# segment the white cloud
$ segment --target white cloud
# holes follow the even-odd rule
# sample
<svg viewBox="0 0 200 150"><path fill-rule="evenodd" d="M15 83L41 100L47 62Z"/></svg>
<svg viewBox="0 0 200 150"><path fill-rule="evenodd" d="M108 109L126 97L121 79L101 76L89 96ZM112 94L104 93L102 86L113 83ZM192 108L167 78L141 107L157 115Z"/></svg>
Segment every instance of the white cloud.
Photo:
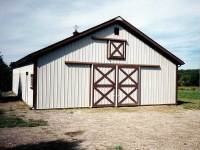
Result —
<svg viewBox="0 0 200 150"><path fill-rule="evenodd" d="M32 51L37 50L62 39L72 34L74 25L78 25L80 31L81 31L110 19L119 15L128 21L164 46L184 60L187 60L185 68L191 67L195 68L199 67L199 65L195 54L199 52L198 42L200 37L200 1L194 0L161 0L163 1L157 0L114 0L116 1L109 0L105 1L93 0L83 0L85 1L78 0L74 1L66 0L60 0L56 1L50 0L46 1L20 0L13 1L9 0L0 2L0 21L1 25L0 32L1 36L0 43L0 48L3 53L4 57L7 62L14 61L27 54Z"/></svg>

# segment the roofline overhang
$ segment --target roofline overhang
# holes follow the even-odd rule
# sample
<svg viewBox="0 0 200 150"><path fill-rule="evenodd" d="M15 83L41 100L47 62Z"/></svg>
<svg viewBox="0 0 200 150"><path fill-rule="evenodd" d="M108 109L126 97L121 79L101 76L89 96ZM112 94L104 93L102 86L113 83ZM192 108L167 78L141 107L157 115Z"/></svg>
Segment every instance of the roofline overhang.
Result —
<svg viewBox="0 0 200 150"><path fill-rule="evenodd" d="M39 50L28 55L17 61L13 63L11 63L11 67L14 68L20 67L28 64L33 63L41 56L54 50L60 47L76 41L82 39L82 38L109 26L113 24L118 24L125 28L127 30L132 34L154 49L167 58L175 64L177 65L181 65L185 64L182 60L177 57L170 52L159 44L146 35L131 24L122 18L123 17L118 16L110 20L98 25L79 33L80 34L75 35L53 44Z"/></svg>

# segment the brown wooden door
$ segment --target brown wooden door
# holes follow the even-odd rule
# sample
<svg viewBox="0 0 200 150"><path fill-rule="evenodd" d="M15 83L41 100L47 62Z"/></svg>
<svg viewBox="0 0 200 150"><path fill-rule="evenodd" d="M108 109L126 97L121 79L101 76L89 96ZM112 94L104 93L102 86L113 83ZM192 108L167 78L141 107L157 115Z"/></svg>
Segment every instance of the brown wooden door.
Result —
<svg viewBox="0 0 200 150"><path fill-rule="evenodd" d="M137 95L138 97L137 91L138 93L138 66L126 65L119 65L117 68L116 65L102 64L95 64L93 67L93 107L112 106L131 106L136 105L138 104ZM116 80L116 73L117 71L117 76L118 78Z"/></svg>
<svg viewBox="0 0 200 150"><path fill-rule="evenodd" d="M116 66L114 65L108 65L100 64L98 65L94 65L93 70L93 107L111 106L115 106L116 85Z"/></svg>
<svg viewBox="0 0 200 150"><path fill-rule="evenodd" d="M117 87L118 91L117 90L118 95L117 102L117 106L127 106L138 105L138 70L138 66L123 65L119 65L121 66L118 66L118 83Z"/></svg>

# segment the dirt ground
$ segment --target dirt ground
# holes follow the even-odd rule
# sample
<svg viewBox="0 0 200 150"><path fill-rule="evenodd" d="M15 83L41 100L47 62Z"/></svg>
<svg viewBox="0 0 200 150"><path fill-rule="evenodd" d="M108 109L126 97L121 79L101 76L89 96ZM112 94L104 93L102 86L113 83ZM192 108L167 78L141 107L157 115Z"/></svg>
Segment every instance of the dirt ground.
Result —
<svg viewBox="0 0 200 150"><path fill-rule="evenodd" d="M56 146L58 147L67 144L73 149L86 149L93 150L97 149L101 150L108 149L116 149L120 147L124 149L171 149L169 150L178 149L186 149L184 150L193 149L200 149L200 110L186 110L179 106L153 106L133 107L111 108L83 109L73 109L51 110L29 110L21 101L14 102L0 103L0 109L4 109L9 113L13 113L17 116L26 119L42 119L49 122L47 126L31 127L0 128L0 147L6 147L4 148L25 146L32 144L32 148L37 145L49 144L50 147Z"/></svg>

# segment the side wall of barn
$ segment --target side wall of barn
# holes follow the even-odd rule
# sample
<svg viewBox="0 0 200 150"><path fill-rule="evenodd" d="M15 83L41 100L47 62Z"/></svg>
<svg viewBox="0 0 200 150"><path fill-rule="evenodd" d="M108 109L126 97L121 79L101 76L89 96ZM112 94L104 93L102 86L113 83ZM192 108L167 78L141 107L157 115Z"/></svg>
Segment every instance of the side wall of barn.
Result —
<svg viewBox="0 0 200 150"><path fill-rule="evenodd" d="M13 69L13 77L12 86L12 90L16 95L20 96L25 103L31 107L33 107L33 90L31 86L31 74L33 74L33 64L32 64L30 65L29 65L18 68Z"/></svg>
<svg viewBox="0 0 200 150"><path fill-rule="evenodd" d="M141 81L140 85L141 101L141 105L158 104L176 104L176 65L136 37L118 25L114 25L97 32L93 35L100 37L127 39L126 52L126 60L107 60L107 41L100 41L91 39L91 35L83 38L66 46L60 48L43 56L38 59L37 74L37 109L58 108L83 107L89 107L89 101L91 101L90 82L92 74L90 74L91 70L89 66L66 65L65 61L93 62L98 63L105 63L110 64L114 63L127 64L156 65L160 65L160 68L155 69L149 68L141 68ZM118 36L114 34L113 29L117 26L120 30Z"/></svg>

